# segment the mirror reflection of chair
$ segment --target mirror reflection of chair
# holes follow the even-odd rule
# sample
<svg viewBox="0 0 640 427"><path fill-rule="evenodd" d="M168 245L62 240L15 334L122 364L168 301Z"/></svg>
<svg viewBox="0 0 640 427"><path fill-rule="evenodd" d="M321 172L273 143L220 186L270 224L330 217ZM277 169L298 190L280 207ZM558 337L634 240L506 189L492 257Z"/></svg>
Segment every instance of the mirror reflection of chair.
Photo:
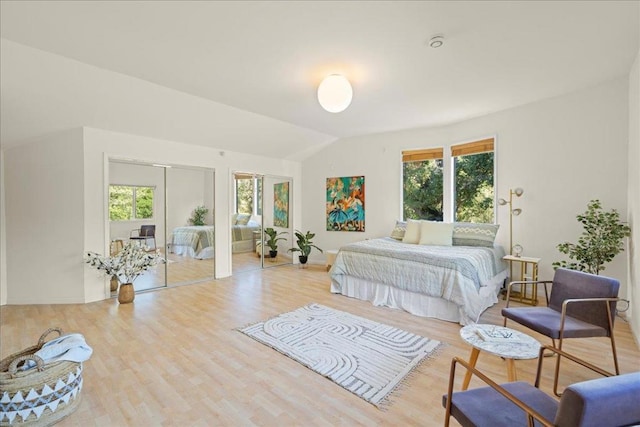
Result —
<svg viewBox="0 0 640 427"><path fill-rule="evenodd" d="M463 426L479 426L504 427L534 425L571 427L588 426L623 426L640 424L640 407L637 403L637 397L640 392L640 371L616 376L579 358L550 346L542 346L540 352L534 385L522 381L498 384L463 360L456 357L452 360L447 394L443 396L443 405L446 409L445 418L445 427L449 426L451 415ZM541 373L545 350L567 359L604 376L576 383L567 387L559 401L540 389ZM456 364L462 365L487 385L465 391L453 392Z"/></svg>
<svg viewBox="0 0 640 427"><path fill-rule="evenodd" d="M153 241L153 245L152 249L155 251L157 249L155 237L155 233L156 225L141 225L140 229L135 229L131 231L130 236L130 240L139 242L144 244L148 246L147 243L148 239Z"/></svg>
<svg viewBox="0 0 640 427"><path fill-rule="evenodd" d="M573 338L606 337L610 339L616 375L619 370L613 330L617 298L619 287L619 281L615 279L574 270L559 268L554 275L553 282L545 281L536 281L545 285L545 294L547 301L548 307L509 307L509 299L512 285L517 284L535 282L511 282L507 290L507 306L502 311L505 327L508 318L552 339L554 348L562 350L563 339ZM557 357L556 372L554 383L554 393L559 396L557 391L558 375L561 357ZM547 287L548 283L552 284L550 296Z"/></svg>

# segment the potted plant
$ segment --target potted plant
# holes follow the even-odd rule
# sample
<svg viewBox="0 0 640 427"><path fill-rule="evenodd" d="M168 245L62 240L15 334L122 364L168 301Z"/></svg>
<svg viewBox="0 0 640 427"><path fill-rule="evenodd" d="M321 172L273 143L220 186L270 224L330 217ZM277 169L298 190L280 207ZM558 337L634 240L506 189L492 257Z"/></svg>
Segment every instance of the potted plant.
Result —
<svg viewBox="0 0 640 427"><path fill-rule="evenodd" d="M123 304L133 302L135 295L133 287L133 281L141 275L151 267L166 260L160 256L159 251L148 253L149 248L145 245L139 245L132 242L126 244L120 252L113 256L103 256L94 252L87 252L86 263L109 276L113 279L115 277L121 283L118 294L118 301Z"/></svg>
<svg viewBox="0 0 640 427"><path fill-rule="evenodd" d="M608 212L603 211L601 203L598 199L589 201L587 211L577 216L578 221L583 224L584 230L577 244L566 242L560 244L556 247L560 252L568 255L571 260L576 262L559 261L552 264L554 268L560 267L597 274L605 269L604 264L611 261L618 253L624 250L623 239L629 236L631 231L629 226L621 222L619 213L614 209Z"/></svg>
<svg viewBox="0 0 640 427"><path fill-rule="evenodd" d="M273 228L269 227L264 229L264 233L269 237L266 240L266 244L269 248L269 254L271 258L275 258L277 255L278 245L278 241L285 240L287 239L281 236L288 234L284 231L278 232Z"/></svg>
<svg viewBox="0 0 640 427"><path fill-rule="evenodd" d="M193 211L191 216L189 219L189 224L195 226L201 226L206 225L206 216L210 210L204 206L197 206Z"/></svg>
<svg viewBox="0 0 640 427"><path fill-rule="evenodd" d="M312 249L315 248L322 253L323 251L318 246L314 245L311 239L315 238L315 234L308 231L304 234L297 230L295 232L297 248L292 248L288 250L291 252L300 252L299 259L300 263L305 265L308 260L308 257Z"/></svg>

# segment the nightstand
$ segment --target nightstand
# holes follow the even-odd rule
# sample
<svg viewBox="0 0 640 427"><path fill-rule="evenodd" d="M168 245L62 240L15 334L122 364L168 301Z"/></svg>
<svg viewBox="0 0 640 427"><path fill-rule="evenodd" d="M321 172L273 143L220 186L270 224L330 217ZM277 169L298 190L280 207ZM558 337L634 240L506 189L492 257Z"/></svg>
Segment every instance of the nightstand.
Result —
<svg viewBox="0 0 640 427"><path fill-rule="evenodd" d="M541 259L539 258L528 257L509 255L505 255L502 260L508 261L510 264L511 281L538 281L538 265ZM534 306L538 304L537 291L537 283L530 284L520 284L520 291L515 293L512 290L511 299L523 303L529 304ZM514 271L514 264L519 264L519 275L513 273ZM529 295L528 290L531 286L531 292Z"/></svg>
<svg viewBox="0 0 640 427"><path fill-rule="evenodd" d="M332 249L330 250L326 250L324 251L326 256L326 268L328 272L335 261L335 260L337 256L338 250L334 250Z"/></svg>

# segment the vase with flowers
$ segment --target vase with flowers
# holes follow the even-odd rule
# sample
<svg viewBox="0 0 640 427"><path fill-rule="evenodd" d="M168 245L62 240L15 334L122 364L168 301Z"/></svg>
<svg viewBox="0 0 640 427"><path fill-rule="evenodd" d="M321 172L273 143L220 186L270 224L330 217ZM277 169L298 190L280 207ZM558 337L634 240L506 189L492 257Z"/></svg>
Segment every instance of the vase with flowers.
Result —
<svg viewBox="0 0 640 427"><path fill-rule="evenodd" d="M154 252L148 252L149 248L144 245L140 245L133 242L125 245L120 252L113 256L103 256L94 252L87 252L86 262L91 266L111 277L112 281L115 278L119 281L120 285L118 293L118 301L123 304L133 302L135 295L132 282L146 271L157 264L165 261L158 251Z"/></svg>

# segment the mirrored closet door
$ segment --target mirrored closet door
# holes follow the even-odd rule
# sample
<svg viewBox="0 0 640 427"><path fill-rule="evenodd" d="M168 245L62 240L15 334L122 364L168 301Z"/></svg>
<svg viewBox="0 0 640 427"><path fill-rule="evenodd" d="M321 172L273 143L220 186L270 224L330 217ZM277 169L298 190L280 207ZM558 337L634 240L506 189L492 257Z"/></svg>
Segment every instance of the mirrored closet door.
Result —
<svg viewBox="0 0 640 427"><path fill-rule="evenodd" d="M175 285L191 283L214 278L215 259L214 240L214 173L212 169L179 167L174 166L166 169L166 200L167 266L167 285Z"/></svg>
<svg viewBox="0 0 640 427"><path fill-rule="evenodd" d="M231 222L232 250L232 274L236 274L268 267L292 263L292 254L288 251L292 246L292 224L290 216L291 179L243 172L234 172L232 181L233 189L233 205L230 210L232 214Z"/></svg>
<svg viewBox="0 0 640 427"><path fill-rule="evenodd" d="M136 292L174 285L186 284L214 278L215 265L213 214L214 208L214 169L179 166L155 165L139 162L111 159L109 163L109 235L111 242L111 255L115 254L127 243L147 245L149 251L156 250L168 261L154 267L135 280L134 285ZM112 297L118 294L112 285Z"/></svg>

